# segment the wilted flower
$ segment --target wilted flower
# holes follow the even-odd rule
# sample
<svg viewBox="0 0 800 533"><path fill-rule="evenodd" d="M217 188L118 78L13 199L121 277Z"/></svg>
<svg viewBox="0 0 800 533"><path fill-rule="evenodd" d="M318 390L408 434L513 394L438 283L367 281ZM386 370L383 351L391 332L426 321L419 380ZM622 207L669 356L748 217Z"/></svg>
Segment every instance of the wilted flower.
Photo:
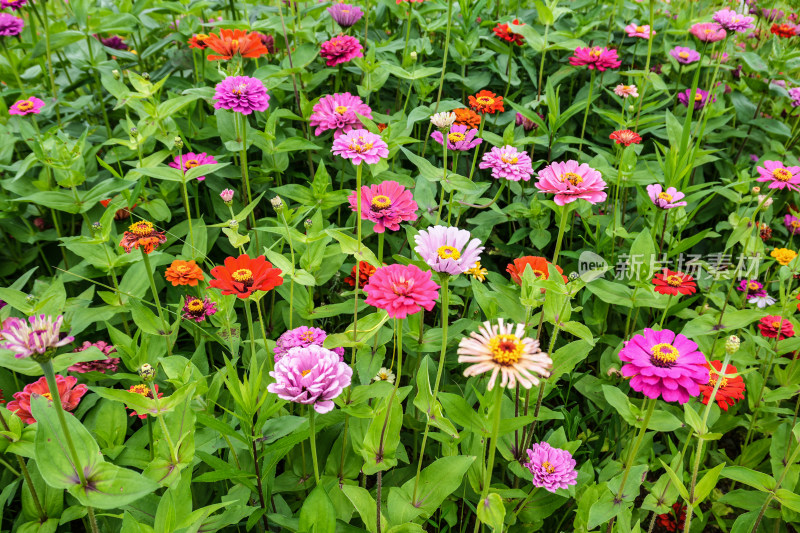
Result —
<svg viewBox="0 0 800 533"><path fill-rule="evenodd" d="M291 348L286 355L276 362L275 370L268 373L276 382L268 385L267 390L285 400L312 406L317 413L326 413L332 410L334 406L333 399L339 396L343 389L351 385L352 371L350 366L340 360L339 354L316 345Z"/></svg>
<svg viewBox="0 0 800 533"><path fill-rule="evenodd" d="M50 316L42 314L34 316L30 316L27 321L14 317L9 318L4 321L0 333L0 340L4 341L0 346L5 349L15 352L15 358L21 358L33 357L36 361L43 356L51 355L58 348L72 342L75 338L71 336L60 337L60 330L64 318L61 314L54 319Z"/></svg>

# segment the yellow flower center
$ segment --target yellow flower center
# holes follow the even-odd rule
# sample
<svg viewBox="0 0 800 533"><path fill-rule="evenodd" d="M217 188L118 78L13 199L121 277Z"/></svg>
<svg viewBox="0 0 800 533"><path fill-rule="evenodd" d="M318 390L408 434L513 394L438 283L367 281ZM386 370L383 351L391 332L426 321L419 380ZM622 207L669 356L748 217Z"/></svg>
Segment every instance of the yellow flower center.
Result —
<svg viewBox="0 0 800 533"><path fill-rule="evenodd" d="M406 295L410 289L414 286L414 280L410 279L406 280L405 278L401 277L397 281L392 283L392 289L394 294L399 296Z"/></svg>
<svg viewBox="0 0 800 533"><path fill-rule="evenodd" d="M195 312L199 312L203 310L204 309L204 305L202 300L198 299L194 299L189 302L189 303L187 307L189 311Z"/></svg>
<svg viewBox="0 0 800 533"><path fill-rule="evenodd" d="M464 141L466 138L465 134L460 132L453 132L448 135L448 140L453 143L458 142Z"/></svg>
<svg viewBox="0 0 800 533"><path fill-rule="evenodd" d="M757 290L760 288L758 283L754 282L750 282L747 286L749 290Z"/></svg>
<svg viewBox="0 0 800 533"><path fill-rule="evenodd" d="M391 199L384 195L378 195L372 198L371 204L373 208L379 209L383 209L387 208L391 206Z"/></svg>
<svg viewBox="0 0 800 533"><path fill-rule="evenodd" d="M599 47L595 47L590 51L590 55L593 57L600 57L602 53L603 49Z"/></svg>
<svg viewBox="0 0 800 533"><path fill-rule="evenodd" d="M792 173L788 169L782 168L776 168L772 173L774 178L780 181L784 182L788 182L792 177Z"/></svg>
<svg viewBox="0 0 800 533"><path fill-rule="evenodd" d="M708 386L714 388L717 382L717 377L720 375L712 370L710 381L709 379ZM728 382L727 378L722 378L719 386L719 390L723 389L727 386Z"/></svg>
<svg viewBox="0 0 800 533"><path fill-rule="evenodd" d="M310 368L309 370L305 370L301 371L301 375L304 377L308 375L311 371Z"/></svg>
<svg viewBox="0 0 800 533"><path fill-rule="evenodd" d="M358 153L363 153L373 148L373 144L369 142L364 142L363 137L358 137L357 141L353 141L349 146L350 149L355 151Z"/></svg>
<svg viewBox="0 0 800 533"><path fill-rule="evenodd" d="M781 321L773 321L772 323L772 327L775 328L781 328Z"/></svg>
<svg viewBox="0 0 800 533"><path fill-rule="evenodd" d="M703 95L699 92L695 94L694 100L695 102L699 102L702 101L703 97Z"/></svg>
<svg viewBox="0 0 800 533"><path fill-rule="evenodd" d="M233 48L238 49L239 41L235 39L231 41L231 44Z"/></svg>
<svg viewBox="0 0 800 533"><path fill-rule="evenodd" d="M541 466L546 472L551 474L555 472L555 467L548 461L544 461Z"/></svg>
<svg viewBox="0 0 800 533"><path fill-rule="evenodd" d="M147 386L143 384L139 384L137 385L131 386L128 392L139 394L143 396L147 396L149 394L149 390Z"/></svg>
<svg viewBox="0 0 800 533"><path fill-rule="evenodd" d="M461 256L460 251L452 246L445 245L438 248L437 252L440 259L449 259L458 260Z"/></svg>
<svg viewBox="0 0 800 533"><path fill-rule="evenodd" d="M201 33L196 35L196 39L197 41L202 43L203 41L209 37L209 35Z"/></svg>
<svg viewBox="0 0 800 533"><path fill-rule="evenodd" d="M502 155L504 156L501 156L501 161L508 164L517 164L518 162L518 157L514 156L515 157L507 157L506 155Z"/></svg>
<svg viewBox="0 0 800 533"><path fill-rule="evenodd" d="M636 30L637 33L643 33L645 32L645 28L642 26L636 26L635 30Z"/></svg>
<svg viewBox="0 0 800 533"><path fill-rule="evenodd" d="M21 102L17 106L19 110L26 111L33 108L34 104L30 101L29 100L25 100Z"/></svg>
<svg viewBox="0 0 800 533"><path fill-rule="evenodd" d="M678 54L679 57L683 59L688 59L689 57L689 53L684 51Z"/></svg>
<svg viewBox="0 0 800 533"><path fill-rule="evenodd" d="M561 180L569 182L571 185L576 186L583 182L583 178L579 174L572 172L567 172L561 176Z"/></svg>
<svg viewBox="0 0 800 533"><path fill-rule="evenodd" d="M140 221L133 224L129 227L129 231L134 234L138 236L143 237L152 234L154 230L154 227L152 223L148 221Z"/></svg>
<svg viewBox="0 0 800 533"><path fill-rule="evenodd" d="M248 269L240 269L233 272L231 276L235 281L240 282L246 282L252 280L253 276L252 271Z"/></svg>
<svg viewBox="0 0 800 533"><path fill-rule="evenodd" d="M492 98L487 96L481 96L477 98L476 97L476 101L485 106L489 106L495 103L495 99Z"/></svg>
<svg viewBox="0 0 800 533"><path fill-rule="evenodd" d="M235 87L232 91L233 94L238 96L242 95L245 90L246 90L247 86L245 83L241 83Z"/></svg>
<svg viewBox="0 0 800 533"><path fill-rule="evenodd" d="M673 345L666 343L660 343L653 346L651 350L651 361L654 365L662 367L670 366L675 363L680 354L678 350Z"/></svg>
<svg viewBox="0 0 800 533"><path fill-rule="evenodd" d="M48 393L44 393L41 395L51 401L53 400L52 395L51 393L47 392Z"/></svg>
<svg viewBox="0 0 800 533"><path fill-rule="evenodd" d="M315 338L314 333L313 331L307 331L300 335L300 337L304 342L308 342L309 343L313 342Z"/></svg>
<svg viewBox="0 0 800 533"><path fill-rule="evenodd" d="M494 362L501 365L512 365L517 363L520 359L522 355L524 347L521 341L516 335L506 334L501 334L492 338L489 343L489 348L492 354Z"/></svg>
<svg viewBox="0 0 800 533"><path fill-rule="evenodd" d="M196 167L200 165L199 161L195 159L192 159L185 161L184 165L187 169Z"/></svg>
<svg viewBox="0 0 800 533"><path fill-rule="evenodd" d="M683 282L683 277L681 276L675 275L671 275L665 278L665 280L667 284L673 287L679 287Z"/></svg>
<svg viewBox="0 0 800 533"><path fill-rule="evenodd" d="M673 197L669 194L665 192L662 192L658 194L658 199L668 201L666 202L671 202Z"/></svg>
<svg viewBox="0 0 800 533"><path fill-rule="evenodd" d="M348 108L345 106L340 106L342 105L335 107L335 112L338 114L342 115L347 112Z"/></svg>

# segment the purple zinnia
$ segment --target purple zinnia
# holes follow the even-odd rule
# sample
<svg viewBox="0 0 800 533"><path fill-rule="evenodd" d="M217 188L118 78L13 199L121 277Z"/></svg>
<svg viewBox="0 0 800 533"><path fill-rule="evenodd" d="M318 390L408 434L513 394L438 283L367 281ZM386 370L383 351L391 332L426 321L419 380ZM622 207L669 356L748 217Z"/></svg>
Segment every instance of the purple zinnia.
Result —
<svg viewBox="0 0 800 533"><path fill-rule="evenodd" d="M73 350L73 353L81 352L93 347L98 348L106 357L106 359L82 362L78 362L68 368L69 372L84 373L95 371L102 373L111 372L116 372L121 359L114 357L109 357L110 354L117 351L114 346L103 341L99 341L92 343L85 341L82 346Z"/></svg>
<svg viewBox="0 0 800 533"><path fill-rule="evenodd" d="M70 343L75 339L71 336L65 336L61 339L60 330L64 318L61 314L55 318L43 314L36 316L30 316L27 322L21 319L13 317L6 320L3 324L3 328L0 332L0 339L7 341L0 345L4 348L15 352L15 358L25 358L37 354L42 355L54 349Z"/></svg>
<svg viewBox="0 0 800 533"><path fill-rule="evenodd" d="M23 6L27 4L27 0L0 0L0 9L10 8L13 11L17 11Z"/></svg>
<svg viewBox="0 0 800 533"><path fill-rule="evenodd" d="M786 214L784 218L784 223L787 229L791 233L794 235L800 234L800 218L794 216L790 214Z"/></svg>
<svg viewBox="0 0 800 533"><path fill-rule="evenodd" d="M358 39L354 37L345 35L340 35L321 44L320 56L326 59L326 66L334 66L348 62L357 57L363 57L363 49Z"/></svg>
<svg viewBox="0 0 800 533"><path fill-rule="evenodd" d="M336 23L343 28L348 28L354 25L362 18L364 13L359 7L348 4L339 4L337 3L327 9L327 10Z"/></svg>
<svg viewBox="0 0 800 533"><path fill-rule="evenodd" d="M516 113L515 124L518 125L522 125L525 132L527 132L532 130L538 128L538 124L533 121L520 113ZM541 113L537 113L541 119L543 116Z"/></svg>
<svg viewBox="0 0 800 533"><path fill-rule="evenodd" d="M334 406L333 399L339 396L343 389L351 385L352 373L350 366L340 360L339 355L332 351L315 345L290 349L286 355L276 362L275 370L268 373L277 381L268 385L267 390L285 400L313 406L317 413L326 413L332 410Z"/></svg>
<svg viewBox="0 0 800 533"><path fill-rule="evenodd" d="M417 245L414 249L420 256L434 271L451 275L456 275L471 270L480 259L480 255L484 248L478 238L472 239L469 231L460 229L456 227L449 227L438 225L420 231L414 238Z"/></svg>
<svg viewBox="0 0 800 533"><path fill-rule="evenodd" d="M578 474L575 468L576 462L569 451L552 447L546 442L533 444L531 449L527 450L529 461L523 464L533 475L533 486L545 488L549 492L554 493L559 489L566 489L571 485L575 485Z"/></svg>
<svg viewBox="0 0 800 533"><path fill-rule="evenodd" d="M0 13L0 36L16 36L20 34L24 26L24 21L22 18L6 13Z"/></svg>
<svg viewBox="0 0 800 533"><path fill-rule="evenodd" d="M346 92L323 96L318 103L314 105L313 112L310 117L310 127L316 127L314 134L318 136L328 130L334 130L334 138L338 138L342 134L350 131L355 128L364 128L357 114L372 119L371 108L367 105L357 96Z"/></svg>
<svg viewBox="0 0 800 533"><path fill-rule="evenodd" d="M187 296L184 304L182 316L185 319L194 321L198 323L205 321L208 316L214 315L217 311L216 304L207 297L202 299L191 296Z"/></svg>
<svg viewBox="0 0 800 533"><path fill-rule="evenodd" d="M482 138L476 138L479 130L455 123L449 131L447 141L447 149L457 151L466 151L473 148L482 142ZM444 143L442 131L435 131L430 136L440 144Z"/></svg>
<svg viewBox="0 0 800 533"><path fill-rule="evenodd" d="M715 101L715 97L709 95L707 91L697 88L694 97L694 109L697 110L701 109L708 103L710 98L712 103ZM690 99L692 90L687 88L686 90L678 94L678 99L680 103L687 107Z"/></svg>
<svg viewBox="0 0 800 533"><path fill-rule="evenodd" d="M686 64L690 64L700 60L700 54L696 50L686 47L677 46L669 52L672 57L676 59L679 63Z"/></svg>
<svg viewBox="0 0 800 533"><path fill-rule="evenodd" d="M120 36L114 35L104 38L97 34L94 34L94 37L100 41L102 45L109 48L126 51L128 47L124 40Z"/></svg>
<svg viewBox="0 0 800 533"><path fill-rule="evenodd" d="M354 165L359 165L363 161L369 164L377 164L381 158L386 158L389 154L388 145L382 140L381 136L370 132L365 129L355 129L341 135L333 141L332 154L341 156L345 159L351 159Z"/></svg>
<svg viewBox="0 0 800 533"><path fill-rule="evenodd" d="M508 145L501 148L494 147L488 152L484 153L479 168L482 169L492 169L492 177L496 179L503 178L510 181L529 181L533 172L531 159L525 151L519 152L513 147Z"/></svg>
<svg viewBox="0 0 800 533"><path fill-rule="evenodd" d="M680 405L686 403L691 397L700 395L700 385L707 384L710 377L705 357L699 350L697 344L681 334L677 334L667 329L656 331L646 327L641 335L636 335L626 342L619 354L620 359L625 363L621 369L621 374L626 377L630 377L630 385L633 390L641 392L648 398L657 399L661 396L665 402L677 401Z"/></svg>
<svg viewBox="0 0 800 533"><path fill-rule="evenodd" d="M737 32L743 32L754 27L754 18L739 14L727 7L714 13L713 20L726 30Z"/></svg>
<svg viewBox="0 0 800 533"><path fill-rule="evenodd" d="M35 97L30 97L27 99L16 101L9 109L9 114L14 115L18 115L39 114L45 103L41 100Z"/></svg>
<svg viewBox="0 0 800 533"><path fill-rule="evenodd" d="M276 362L286 355L290 349L300 347L317 346L322 347L324 341L327 337L327 333L322 329L313 327L301 326L296 328L289 330L280 335L276 342L276 346L273 350L275 355L274 357ZM330 350L337 354L342 362L343 360L344 348L338 347Z"/></svg>
<svg viewBox="0 0 800 533"><path fill-rule="evenodd" d="M753 278L752 280L741 280L737 290L745 293L745 298L758 297L767 295L766 291L763 288L763 284Z"/></svg>
<svg viewBox="0 0 800 533"><path fill-rule="evenodd" d="M214 105L215 109L226 109L248 115L255 111L265 111L269 106L269 96L263 83L258 79L245 76L231 76L218 83L215 88Z"/></svg>
<svg viewBox="0 0 800 533"><path fill-rule="evenodd" d="M202 153L197 153L189 152L180 156L175 156L173 162L169 163L169 166L183 171L199 166L218 163L213 156L211 156L204 152ZM196 179L200 181L205 180L205 176L201 176Z"/></svg>
<svg viewBox="0 0 800 533"><path fill-rule="evenodd" d="M796 87L788 90L789 97L791 98L791 103L792 107L796 107L800 106L800 87Z"/></svg>
<svg viewBox="0 0 800 533"><path fill-rule="evenodd" d="M685 195L673 187L666 188L665 192L660 184L653 184L646 187L649 197L653 203L657 207L661 209L669 209L688 205L685 201L680 201Z"/></svg>

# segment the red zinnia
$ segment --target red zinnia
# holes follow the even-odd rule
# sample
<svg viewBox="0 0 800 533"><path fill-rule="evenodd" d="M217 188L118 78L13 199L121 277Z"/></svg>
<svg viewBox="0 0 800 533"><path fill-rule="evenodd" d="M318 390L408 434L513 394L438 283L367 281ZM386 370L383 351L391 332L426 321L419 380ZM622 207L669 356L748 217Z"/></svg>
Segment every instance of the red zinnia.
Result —
<svg viewBox="0 0 800 533"><path fill-rule="evenodd" d="M663 272L656 274L651 282L655 285L655 291L660 294L675 295L679 294L684 295L692 294L696 292L696 284L692 276L684 273L669 270L665 268Z"/></svg>
<svg viewBox="0 0 800 533"><path fill-rule="evenodd" d="M31 412L31 396L34 394L43 396L52 401L52 397L45 376L35 382L25 386L22 391L14 394L14 400L7 403L7 410L14 412L26 423L31 424L36 421ZM56 382L63 409L66 411L73 411L78 405L81 399L88 390L87 385L83 384L77 385L77 378L70 376L65 377L61 375L56 375Z"/></svg>
<svg viewBox="0 0 800 533"><path fill-rule="evenodd" d="M504 40L521 46L524 42L524 37L511 31L508 24L502 24L498 23L493 30L494 34L498 37ZM520 23L520 20L514 19L512 24L519 25L524 25L524 23Z"/></svg>
<svg viewBox="0 0 800 533"><path fill-rule="evenodd" d="M658 523L667 531L671 533L683 530L686 517L686 505L684 505L679 501L672 505L672 511L664 514L658 515Z"/></svg>
<svg viewBox="0 0 800 533"><path fill-rule="evenodd" d="M770 29L770 32L783 38L788 38L792 37L796 35L796 28L791 24L782 23L784 24L773 24Z"/></svg>
<svg viewBox="0 0 800 533"><path fill-rule="evenodd" d="M367 262L362 262L358 262L359 272L359 287L362 288L368 283L369 279L376 271L376 267ZM351 275L345 278L343 281L352 287L355 287L356 266L354 264Z"/></svg>
<svg viewBox="0 0 800 533"><path fill-rule="evenodd" d="M139 394L147 398L153 398L152 391L148 385L144 384L138 384L130 387L128 392ZM126 407L132 411L128 416L138 416L138 418L143 419L147 418L148 414L141 414L137 413L133 408ZM160 399L164 394L158 391L158 385L154 384L155 391Z"/></svg>
<svg viewBox="0 0 800 533"><path fill-rule="evenodd" d="M542 257L532 256L525 256L515 260L507 266L507 271L511 276L512 280L518 285L522 285L522 277L526 269L530 268L538 279L548 279L549 275L548 265L552 264ZM564 275L561 267L554 265L566 283L567 279Z"/></svg>
<svg viewBox="0 0 800 533"><path fill-rule="evenodd" d="M208 60L229 60L235 55L239 55L244 58L257 58L268 53L268 49L263 44L259 34L253 33L248 33L243 30L232 30L222 29L219 36L212 34L202 41L204 44L220 55L209 55Z"/></svg>
<svg viewBox="0 0 800 533"><path fill-rule="evenodd" d="M190 48L200 49L203 50L209 46L204 41L209 38L209 35L201 33L202 34L196 34L191 37L188 42Z"/></svg>
<svg viewBox="0 0 800 533"><path fill-rule="evenodd" d="M794 336L795 334L793 327L789 320L776 315L771 315L761 318L758 327L763 337L774 338L778 337L778 340L783 340Z"/></svg>
<svg viewBox="0 0 800 533"><path fill-rule="evenodd" d="M497 111L504 112L503 101L503 97L491 92L487 90L482 90L474 96L468 96L469 104L471 108L480 113L488 113L493 114Z"/></svg>
<svg viewBox="0 0 800 533"><path fill-rule="evenodd" d="M123 220L129 218L131 214L131 210L138 206L135 203L130 210L128 208L124 208L117 210L113 218L118 221ZM103 199L105 200L100 200L100 204L104 207L108 207L108 206L112 200L110 199Z"/></svg>
<svg viewBox="0 0 800 533"><path fill-rule="evenodd" d="M162 244L166 242L166 238L164 232L158 231L152 223L146 220L142 220L130 225L129 230L124 232L120 245L125 249L126 253L130 253L132 249L139 248L148 254L155 250Z"/></svg>
<svg viewBox="0 0 800 533"><path fill-rule="evenodd" d="M745 384L741 376L737 376L732 378L727 378L723 377L716 395L715 399L721 409L726 410L739 400L744 399ZM735 366L728 364L722 372L722 362L718 360L707 363L710 373L710 379L708 383L704 385L700 385L700 390L703 404L707 405L709 401L717 380L721 374L734 374L738 372Z"/></svg>
<svg viewBox="0 0 800 533"><path fill-rule="evenodd" d="M632 144L640 144L642 139L640 135L630 130L617 130L610 134L609 139L615 140L616 144L621 144L627 147Z"/></svg>
<svg viewBox="0 0 800 533"><path fill-rule="evenodd" d="M264 255L252 259L244 253L237 258L231 257L226 258L223 266L216 266L211 271L211 275L215 278L210 281L210 287L221 289L223 295L234 294L243 299L248 297L255 291L268 291L282 284L281 270L273 267L271 263L266 261Z"/></svg>

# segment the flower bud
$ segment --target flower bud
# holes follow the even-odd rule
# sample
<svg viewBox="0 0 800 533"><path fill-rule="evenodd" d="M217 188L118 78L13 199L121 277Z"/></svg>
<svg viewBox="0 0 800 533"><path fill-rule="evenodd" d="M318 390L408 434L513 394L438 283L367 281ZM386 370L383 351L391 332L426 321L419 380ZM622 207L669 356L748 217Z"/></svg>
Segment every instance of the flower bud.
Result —
<svg viewBox="0 0 800 533"><path fill-rule="evenodd" d="M270 202L273 208L277 211L281 210L282 209L284 205L282 200L278 195L270 200Z"/></svg>
<svg viewBox="0 0 800 533"><path fill-rule="evenodd" d="M773 200L770 196L769 198L765 195L758 195L758 199L759 205L760 205L764 208L766 208L773 204Z"/></svg>
<svg viewBox="0 0 800 533"><path fill-rule="evenodd" d="M119 80L120 78L120 74L118 70L117 69L113 69L115 70L112 70L112 74L115 80Z"/></svg>
<svg viewBox="0 0 800 533"><path fill-rule="evenodd" d="M228 227L231 229L237 229L239 225L239 222L235 219L231 219L228 223Z"/></svg>
<svg viewBox="0 0 800 533"><path fill-rule="evenodd" d="M150 80L150 76L149 73L145 72L143 73L142 74L142 78L146 80Z"/></svg>
<svg viewBox="0 0 800 533"><path fill-rule="evenodd" d="M183 148L184 144L181 137L177 136L174 139L174 144L176 148L181 149Z"/></svg>
<svg viewBox="0 0 800 533"><path fill-rule="evenodd" d="M135 138L136 137L138 136L138 130L136 127L132 127L130 130L130 136Z"/></svg>
<svg viewBox="0 0 800 533"><path fill-rule="evenodd" d="M155 377L156 371L150 364L144 363L140 368L138 372L141 379L146 382L152 381Z"/></svg>
<svg viewBox="0 0 800 533"><path fill-rule="evenodd" d="M577 272L571 272L568 277L568 278L570 281L574 281L580 278L580 274Z"/></svg>
<svg viewBox="0 0 800 533"><path fill-rule="evenodd" d="M220 193L220 197L226 205L232 205L232 201L235 193L232 189L225 189Z"/></svg>
<svg viewBox="0 0 800 533"><path fill-rule="evenodd" d="M728 338L725 344L725 349L727 353L731 355L735 353L739 350L740 346L740 340L736 335L732 335L728 337Z"/></svg>
<svg viewBox="0 0 800 533"><path fill-rule="evenodd" d="M752 194L756 194L756 195L760 193L761 189L760 187L756 186L755 186L751 188Z"/></svg>
<svg viewBox="0 0 800 533"><path fill-rule="evenodd" d="M100 232L102 229L102 223L98 221L94 221L96 222L93 222L91 228L93 232Z"/></svg>
<svg viewBox="0 0 800 533"><path fill-rule="evenodd" d="M416 51L413 51L409 54L412 61L416 61L418 57L418 55Z"/></svg>
<svg viewBox="0 0 800 533"><path fill-rule="evenodd" d="M312 228L313 224L313 220L311 219L306 219L304 223L304 228L305 226L306 230L310 230Z"/></svg>

